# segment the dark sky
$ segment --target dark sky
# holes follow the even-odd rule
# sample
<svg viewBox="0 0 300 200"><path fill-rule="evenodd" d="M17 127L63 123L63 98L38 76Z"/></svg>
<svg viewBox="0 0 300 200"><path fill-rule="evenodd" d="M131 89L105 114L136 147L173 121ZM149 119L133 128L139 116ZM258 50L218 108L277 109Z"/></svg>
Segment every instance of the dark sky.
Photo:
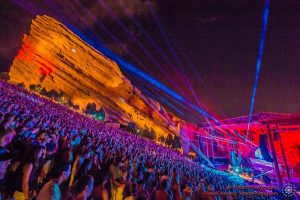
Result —
<svg viewBox="0 0 300 200"><path fill-rule="evenodd" d="M142 69L190 100L195 102L191 91L187 86L187 82L182 75L183 70L194 91L204 103L209 111L220 117L235 117L248 114L254 81L257 57L262 24L262 17L264 1L252 0L223 0L166 0L153 2L138 0L129 0L123 1L123 6L117 1L85 0L60 1L56 0L33 1L17 0L10 1L4 0L0 2L0 71L8 71L13 59L21 45L23 34L29 32L31 19L37 14L47 14L56 18L61 21L68 21L86 34L103 41L106 45L130 62L134 63L138 68ZM267 112L300 113L300 2L296 0L283 1L277 0L271 0L271 5L260 75L254 109L254 113ZM159 22L163 30L163 35L156 22ZM156 15L151 14L150 7ZM176 87L171 81L176 82ZM164 58L168 58L169 64Z"/></svg>

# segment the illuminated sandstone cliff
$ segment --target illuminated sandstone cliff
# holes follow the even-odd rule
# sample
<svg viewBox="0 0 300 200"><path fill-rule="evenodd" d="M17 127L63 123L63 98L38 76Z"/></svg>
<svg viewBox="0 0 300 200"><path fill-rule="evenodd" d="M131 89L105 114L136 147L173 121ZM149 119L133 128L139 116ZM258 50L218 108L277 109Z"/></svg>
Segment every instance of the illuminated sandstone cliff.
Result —
<svg viewBox="0 0 300 200"><path fill-rule="evenodd" d="M174 132L176 128L169 125L173 123L168 114L157 102L145 96L135 87L131 83L122 73L117 64L89 45L82 40L61 23L50 17L46 16L37 16L32 22L30 34L24 36L23 44L10 69L9 75L11 83L23 83L28 90L30 85L40 85L48 91L53 90L57 91L58 93L62 92L72 99L75 104L79 105L82 110L89 103L95 102L98 107L103 107L109 119L123 123L132 121L142 128L146 126L154 129L157 134L165 134L169 132Z"/></svg>

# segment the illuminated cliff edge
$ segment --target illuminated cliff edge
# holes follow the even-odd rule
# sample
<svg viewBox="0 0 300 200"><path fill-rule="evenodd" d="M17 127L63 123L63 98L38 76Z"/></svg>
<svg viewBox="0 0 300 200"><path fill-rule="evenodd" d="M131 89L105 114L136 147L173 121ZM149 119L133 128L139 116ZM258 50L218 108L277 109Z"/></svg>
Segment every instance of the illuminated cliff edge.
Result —
<svg viewBox="0 0 300 200"><path fill-rule="evenodd" d="M96 103L97 107L103 107L106 115L106 119L117 121L121 123L135 122L138 126L142 128L146 126L154 129L157 134L177 133L177 128L172 126L174 117L169 113L157 102L147 97L128 80L122 73L117 64L86 43L65 26L56 20L48 16L37 16L32 22L29 35L24 35L22 46L14 60L9 73L11 83L23 83L28 90L30 85L40 85L48 91L53 90L59 93L62 92L72 99L73 103L79 105L80 109L84 109L88 103Z"/></svg>

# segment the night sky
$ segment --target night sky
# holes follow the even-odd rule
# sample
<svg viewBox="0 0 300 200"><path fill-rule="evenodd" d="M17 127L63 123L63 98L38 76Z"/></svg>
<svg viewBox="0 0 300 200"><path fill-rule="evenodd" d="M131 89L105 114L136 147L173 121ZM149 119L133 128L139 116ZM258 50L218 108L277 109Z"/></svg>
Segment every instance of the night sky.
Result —
<svg viewBox="0 0 300 200"><path fill-rule="evenodd" d="M194 90L210 113L220 117L237 117L243 115L248 115L255 74L259 43L262 26L262 18L264 1L252 0L223 0L167 0L154 2L139 0L114 1L94 0L76 0L68 1L50 0L14 1L2 0L0 4L0 72L8 71L11 64L21 45L23 34L29 32L31 20L36 14L47 14L61 21L70 23L90 37L99 40L115 52L139 68L145 71L185 97L196 103L191 90L188 86L187 79ZM300 2L296 0L283 1L277 0L271 0L271 4L261 68L254 108L254 113L263 112L300 113ZM182 75L184 71L186 78Z"/></svg>

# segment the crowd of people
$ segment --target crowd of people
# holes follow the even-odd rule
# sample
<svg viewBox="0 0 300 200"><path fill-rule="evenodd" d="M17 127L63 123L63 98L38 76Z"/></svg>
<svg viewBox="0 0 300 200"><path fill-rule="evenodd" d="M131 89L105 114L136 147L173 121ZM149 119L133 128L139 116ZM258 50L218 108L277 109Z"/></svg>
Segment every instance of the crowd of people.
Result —
<svg viewBox="0 0 300 200"><path fill-rule="evenodd" d="M4 81L0 81L0 186L1 198L29 199L73 199L77 200L90 199L123 199L127 200L134 199L154 199L163 200L172 199L176 200L183 199L215 199L206 193L213 191L233 191L228 186L236 186L245 184L240 178L198 164L179 152L159 145L152 141L129 133L120 129L108 127L103 123L61 105L40 97L27 91L23 88L10 84Z"/></svg>

